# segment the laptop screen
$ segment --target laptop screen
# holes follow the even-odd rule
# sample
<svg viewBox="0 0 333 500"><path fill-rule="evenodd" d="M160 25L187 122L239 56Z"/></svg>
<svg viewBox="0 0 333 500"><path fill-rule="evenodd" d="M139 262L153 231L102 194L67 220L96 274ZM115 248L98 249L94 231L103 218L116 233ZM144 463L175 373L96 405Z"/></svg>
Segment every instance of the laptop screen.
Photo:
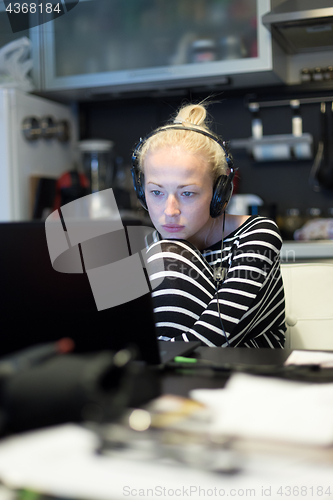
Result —
<svg viewBox="0 0 333 500"><path fill-rule="evenodd" d="M34 344L56 340L65 337L71 337L75 342L77 352L88 352L105 349L116 350L131 345L137 348L139 358L150 364L158 364L160 360L156 337L153 312L150 293L129 302L98 312L88 278L86 273L76 274L68 274L55 271L51 265L46 238L44 221L29 222L0 223L0 265L1 315L2 332L0 347L0 356L16 351ZM132 225L136 223L124 221L124 225Z"/></svg>

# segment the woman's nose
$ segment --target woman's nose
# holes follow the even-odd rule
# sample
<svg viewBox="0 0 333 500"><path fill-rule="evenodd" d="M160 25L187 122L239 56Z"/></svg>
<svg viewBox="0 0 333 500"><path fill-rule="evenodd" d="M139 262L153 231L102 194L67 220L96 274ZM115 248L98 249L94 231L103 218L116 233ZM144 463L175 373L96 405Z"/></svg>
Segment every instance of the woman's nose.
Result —
<svg viewBox="0 0 333 500"><path fill-rule="evenodd" d="M165 211L165 215L170 216L175 216L180 214L179 204L175 196L171 195L167 197L164 213Z"/></svg>

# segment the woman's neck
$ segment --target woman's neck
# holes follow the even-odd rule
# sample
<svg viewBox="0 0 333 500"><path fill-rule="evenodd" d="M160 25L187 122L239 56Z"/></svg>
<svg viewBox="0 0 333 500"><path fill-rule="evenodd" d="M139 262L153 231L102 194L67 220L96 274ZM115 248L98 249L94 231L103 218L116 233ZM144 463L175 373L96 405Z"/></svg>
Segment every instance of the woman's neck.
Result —
<svg viewBox="0 0 333 500"><path fill-rule="evenodd" d="M202 250L211 246L218 242L222 240L222 233L224 238L233 232L241 226L249 217L248 215L237 215L225 214L225 218L224 231L223 230L223 214L216 219L212 219L212 223L210 229L207 233L202 245L200 245L202 248L197 247Z"/></svg>

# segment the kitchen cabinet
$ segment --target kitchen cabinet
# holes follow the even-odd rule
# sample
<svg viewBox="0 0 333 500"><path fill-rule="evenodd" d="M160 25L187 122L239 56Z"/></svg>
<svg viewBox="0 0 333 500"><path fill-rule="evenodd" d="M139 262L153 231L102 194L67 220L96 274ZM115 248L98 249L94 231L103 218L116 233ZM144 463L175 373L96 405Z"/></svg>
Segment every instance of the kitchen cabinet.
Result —
<svg viewBox="0 0 333 500"><path fill-rule="evenodd" d="M270 0L81 0L74 8L68 0L66 14L41 26L43 69L42 90L60 92L75 90L76 97L102 93L132 90L146 90L218 84L241 86L282 82L284 75L284 62L277 55L273 55L271 35L261 22L262 15L270 9Z"/></svg>

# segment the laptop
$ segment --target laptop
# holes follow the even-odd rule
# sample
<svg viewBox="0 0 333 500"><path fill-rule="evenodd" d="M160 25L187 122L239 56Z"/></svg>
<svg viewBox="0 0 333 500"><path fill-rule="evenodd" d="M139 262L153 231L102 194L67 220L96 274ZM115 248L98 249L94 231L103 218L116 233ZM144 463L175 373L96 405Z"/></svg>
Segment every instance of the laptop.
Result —
<svg viewBox="0 0 333 500"><path fill-rule="evenodd" d="M180 355L187 355L201 344L197 342L165 342L157 341L151 295L148 293L132 301L107 309L98 311L88 278L86 273L76 274L68 274L55 271L51 264L47 244L44 221L18 222L0 223L0 266L1 330L0 357L38 343L44 343L57 340L64 337L70 337L75 341L75 352L90 352L102 350L117 350L134 345L138 359L150 365L162 365ZM129 226L138 222L124 221L123 224Z"/></svg>

